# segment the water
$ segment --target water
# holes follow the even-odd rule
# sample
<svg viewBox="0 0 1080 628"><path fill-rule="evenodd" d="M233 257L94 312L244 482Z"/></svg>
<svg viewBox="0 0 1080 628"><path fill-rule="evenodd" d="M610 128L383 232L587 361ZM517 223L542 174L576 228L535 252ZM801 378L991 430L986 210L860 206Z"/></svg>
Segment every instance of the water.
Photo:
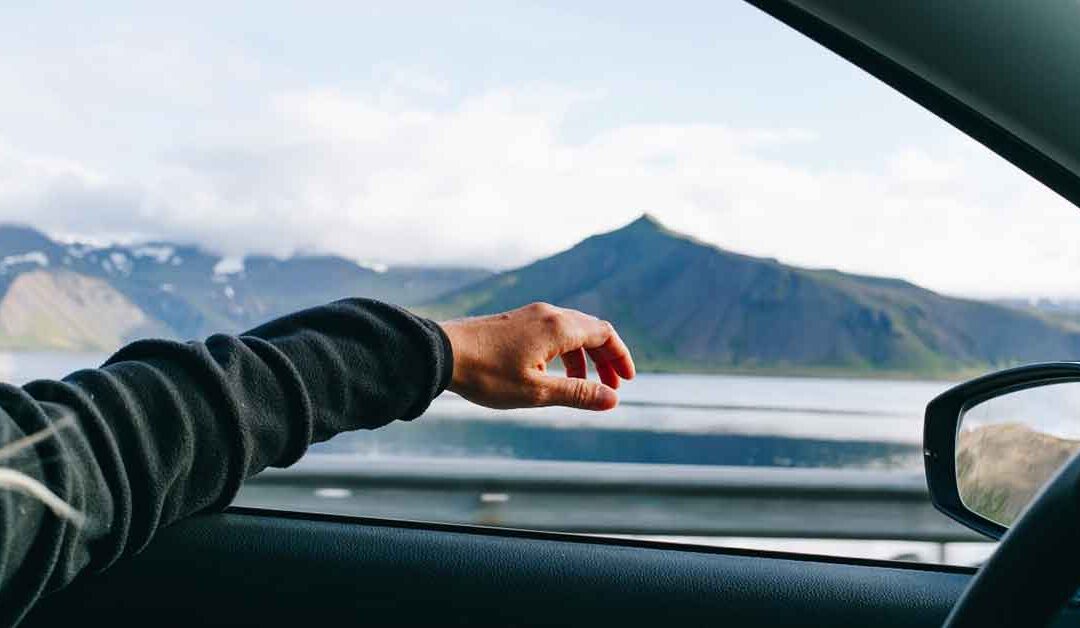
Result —
<svg viewBox="0 0 1080 628"><path fill-rule="evenodd" d="M623 386L620 407L604 414L558 408L498 411L478 407L449 392L437 398L424 416L410 423L398 422L377 430L343 434L312 449L313 454L329 452L368 456L490 457L553 460L815 467L919 469L923 410L927 401L950 386L950 382L726 375L644 374ZM40 377L57 377L76 369L101 364L104 354L30 353L0 353L0 379L19 384Z"/></svg>
<svg viewBox="0 0 1080 628"><path fill-rule="evenodd" d="M951 385L947 382L931 382L708 375L672 375L644 374L623 386L621 407L605 414L561 409L494 411L477 407L448 392L434 401L427 414L411 423L398 422L375 431L344 434L312 448L311 454L349 452L358 456L410 456L487 457L823 467L920 469L922 414L927 401ZM677 542L839 555L969 564L985 560L994 545L983 543L936 545L931 543L851 540L662 537ZM18 384L38 378L54 378L77 369L100 365L106 354L34 353L0 353L0 380ZM430 520L445 520L446 514L433 505Z"/></svg>
<svg viewBox="0 0 1080 628"><path fill-rule="evenodd" d="M33 352L0 352L0 381L12 384L21 385L36 379L50 378L55 379L81 368L92 368L100 365L109 355L101 353L81 353L46 351L35 351Z"/></svg>
<svg viewBox="0 0 1080 628"><path fill-rule="evenodd" d="M317 452L349 453L365 456L497 457L548 460L851 468L921 468L922 417L926 402L952 384L947 382L719 375L643 374L622 388L620 407L611 412L597 413L560 408L502 411L482 409L448 392L434 401L425 416L411 423L395 423L374 432L344 434L313 449Z"/></svg>

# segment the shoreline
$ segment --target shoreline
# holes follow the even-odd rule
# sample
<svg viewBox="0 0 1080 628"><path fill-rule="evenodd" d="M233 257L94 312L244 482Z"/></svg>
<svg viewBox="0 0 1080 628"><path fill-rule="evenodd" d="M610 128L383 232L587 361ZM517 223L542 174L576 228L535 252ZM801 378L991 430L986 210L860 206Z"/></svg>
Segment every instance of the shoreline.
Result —
<svg viewBox="0 0 1080 628"><path fill-rule="evenodd" d="M671 375L728 375L783 378L792 377L835 380L840 379L894 381L959 382L1014 365L996 367L988 365L953 369L922 371L864 368L796 366L745 366L680 364L647 360L639 361L637 372L644 374ZM0 359L16 359L20 357L68 359L98 362L107 358L116 350L90 349L41 348L0 348Z"/></svg>

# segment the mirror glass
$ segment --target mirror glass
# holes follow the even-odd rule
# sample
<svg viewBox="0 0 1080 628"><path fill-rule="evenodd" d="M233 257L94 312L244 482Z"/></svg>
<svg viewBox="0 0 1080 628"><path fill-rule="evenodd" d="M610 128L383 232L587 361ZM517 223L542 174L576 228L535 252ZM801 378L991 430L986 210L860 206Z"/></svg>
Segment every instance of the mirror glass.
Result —
<svg viewBox="0 0 1080 628"><path fill-rule="evenodd" d="M969 510L1007 527L1017 518L1035 495L1080 446L1080 380L1017 390L985 401L968 409L961 418L956 447L957 485L962 502Z"/></svg>

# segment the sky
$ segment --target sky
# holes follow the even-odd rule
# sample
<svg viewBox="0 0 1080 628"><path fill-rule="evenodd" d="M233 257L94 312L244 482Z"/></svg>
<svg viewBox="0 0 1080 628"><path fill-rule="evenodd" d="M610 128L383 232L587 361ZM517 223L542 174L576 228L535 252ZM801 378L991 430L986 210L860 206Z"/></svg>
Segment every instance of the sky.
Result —
<svg viewBox="0 0 1080 628"><path fill-rule="evenodd" d="M103 0L82 5L43 3L0 7L0 221L28 223L61 238L102 242L166 239L197 243L225 255L335 253L363 262L513 267L565 249L586 236L619 227L647 211L673 228L725 248L799 265L901 277L942 292L973 297L1080 297L1080 210L978 144L862 71L756 9L739 2L522 2L260 3L185 2L169 7Z"/></svg>

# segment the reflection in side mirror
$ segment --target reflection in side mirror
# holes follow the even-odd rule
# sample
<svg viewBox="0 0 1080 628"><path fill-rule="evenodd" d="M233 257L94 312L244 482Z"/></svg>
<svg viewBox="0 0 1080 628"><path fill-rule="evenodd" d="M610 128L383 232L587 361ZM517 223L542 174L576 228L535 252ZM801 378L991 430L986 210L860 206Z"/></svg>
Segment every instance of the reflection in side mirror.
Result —
<svg viewBox="0 0 1080 628"><path fill-rule="evenodd" d="M955 464L957 489L964 506L982 517L1007 527L1019 516L1037 493L1080 448L1080 382L1072 381L1010 391L978 403L963 412L957 434Z"/></svg>

